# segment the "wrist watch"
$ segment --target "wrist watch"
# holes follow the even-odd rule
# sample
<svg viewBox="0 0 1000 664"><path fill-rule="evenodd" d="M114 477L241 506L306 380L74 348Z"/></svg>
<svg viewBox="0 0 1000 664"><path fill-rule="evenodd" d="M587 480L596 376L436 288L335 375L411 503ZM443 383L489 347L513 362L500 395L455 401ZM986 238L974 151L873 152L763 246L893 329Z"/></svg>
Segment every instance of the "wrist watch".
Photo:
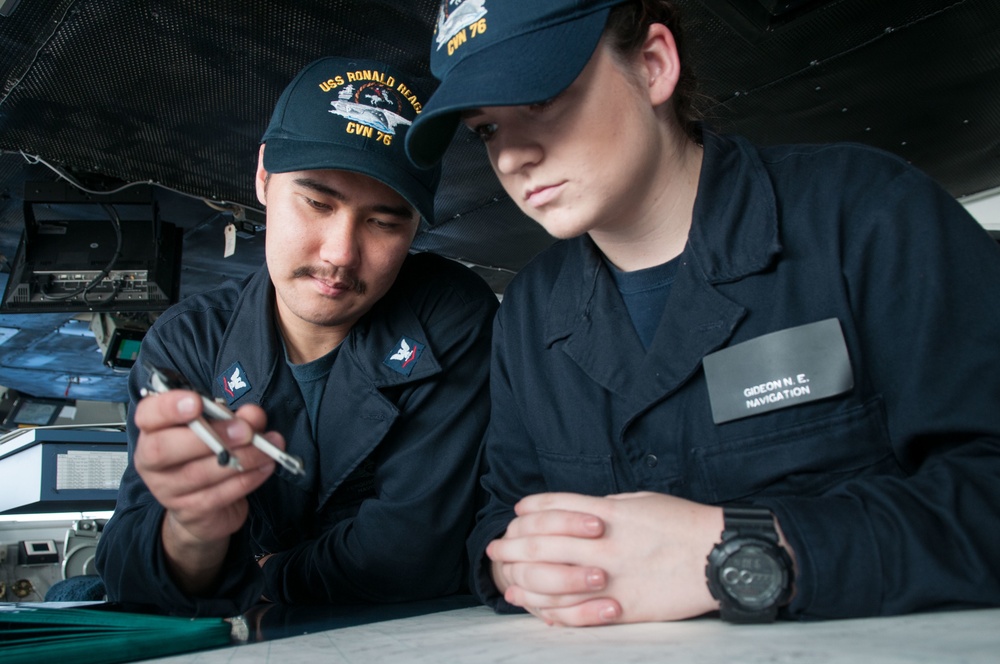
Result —
<svg viewBox="0 0 1000 664"><path fill-rule="evenodd" d="M766 508L750 506L724 506L724 528L720 541L709 554L706 569L707 583L712 596L720 602L721 617L728 622L747 623L769 622L774 620L779 608L790 598L792 582L792 561L786 550L780 545L772 513Z"/></svg>

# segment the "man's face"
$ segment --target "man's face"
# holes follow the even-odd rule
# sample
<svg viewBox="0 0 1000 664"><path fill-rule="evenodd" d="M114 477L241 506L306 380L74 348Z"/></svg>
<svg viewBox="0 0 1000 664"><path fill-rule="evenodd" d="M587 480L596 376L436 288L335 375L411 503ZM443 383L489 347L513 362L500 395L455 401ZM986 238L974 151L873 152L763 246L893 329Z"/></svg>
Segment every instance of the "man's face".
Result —
<svg viewBox="0 0 1000 664"><path fill-rule="evenodd" d="M267 210L266 251L267 264L276 292L276 304L281 325L299 330L341 328L343 334L390 289L406 256L419 224L419 215L405 199L389 187L367 176L347 171L320 170L267 174L259 164L256 182L258 197Z"/></svg>

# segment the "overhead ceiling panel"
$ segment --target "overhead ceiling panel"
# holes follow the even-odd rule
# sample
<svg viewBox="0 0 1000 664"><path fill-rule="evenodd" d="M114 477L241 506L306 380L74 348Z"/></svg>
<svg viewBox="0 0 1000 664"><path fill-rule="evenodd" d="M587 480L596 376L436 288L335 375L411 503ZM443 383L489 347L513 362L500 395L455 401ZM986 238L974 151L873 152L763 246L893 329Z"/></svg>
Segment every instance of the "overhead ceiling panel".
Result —
<svg viewBox="0 0 1000 664"><path fill-rule="evenodd" d="M280 91L301 67L323 54L365 55L390 62L429 80L427 61L438 1L336 0L23 0L0 17L0 255L13 256L23 225L21 198L25 182L58 180L54 168L97 192L140 182L155 183L161 218L184 229L181 297L248 273L264 259L264 215L251 187L258 142ZM928 172L957 197L1000 188L1000 1L978 0L679 0L688 21L692 63L702 84L703 106L711 123L764 144L858 140L897 153ZM551 241L501 190L486 161L482 145L468 132L459 131L445 159L435 221L415 240L416 249L432 250L476 266L499 293L513 274ZM32 334L46 340L30 346L60 354L59 322L40 320L41 328L16 316L0 316L0 327L25 331L0 345L0 385L14 385L41 396L65 394L59 373L39 370L37 381L9 355ZM80 382L68 382L70 397L86 383L112 385L107 392L124 401L121 380L97 367L75 369ZM244 214L248 223L232 257L223 257L223 228Z"/></svg>

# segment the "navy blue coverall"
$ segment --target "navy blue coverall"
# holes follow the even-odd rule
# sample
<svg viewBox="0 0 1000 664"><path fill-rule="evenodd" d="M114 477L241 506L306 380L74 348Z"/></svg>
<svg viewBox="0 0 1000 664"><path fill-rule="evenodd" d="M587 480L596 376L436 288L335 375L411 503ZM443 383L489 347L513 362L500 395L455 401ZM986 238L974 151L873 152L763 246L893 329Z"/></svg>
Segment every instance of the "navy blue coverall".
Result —
<svg viewBox="0 0 1000 664"><path fill-rule="evenodd" d="M320 406L318 438L314 440L304 400L287 364L274 323L274 291L265 266L242 282L187 298L163 314L146 334L129 383L133 407L146 380L145 362L179 371L198 389L229 402L231 408L256 402L268 413L268 428L283 433L289 452L303 458L306 476L292 476L282 467L249 497L250 513L244 529L233 536L221 579L214 591L203 597L186 597L173 582L164 561L159 530L164 513L130 463L139 431L129 416L130 461L121 484L116 510L99 541L97 564L111 599L130 607L187 615L238 615L263 596L281 603L347 603L390 602L446 595L466 590L465 540L473 521L477 455L488 419L488 378L491 326L498 299L478 276L457 263L429 254L409 255L391 289L352 329L339 348ZM391 359L404 340L419 353L407 364ZM254 556L272 553L261 571Z"/></svg>
<svg viewBox="0 0 1000 664"><path fill-rule="evenodd" d="M596 496L649 489L707 504L752 503L772 509L797 557L796 595L785 616L828 618L900 613L936 607L1000 605L1000 308L1000 248L948 193L900 159L859 145L755 147L741 139L705 133L702 171L688 242L652 345L644 350L606 265L587 236L556 243L518 274L507 289L495 326L491 389L493 409L485 443L483 483L488 496L469 542L474 590L497 610L512 610L496 592L483 550L506 530L517 499L539 492L568 491ZM836 318L842 329L854 388L837 395L805 402L789 399L774 409L715 424L703 357L770 333Z"/></svg>

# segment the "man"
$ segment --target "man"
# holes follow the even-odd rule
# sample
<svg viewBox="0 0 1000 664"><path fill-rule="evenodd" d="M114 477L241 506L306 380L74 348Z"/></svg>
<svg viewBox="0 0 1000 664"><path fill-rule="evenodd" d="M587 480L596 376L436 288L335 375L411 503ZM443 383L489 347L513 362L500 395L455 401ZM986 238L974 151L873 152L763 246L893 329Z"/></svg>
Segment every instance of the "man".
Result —
<svg viewBox="0 0 1000 664"><path fill-rule="evenodd" d="M459 120L481 137L498 180L524 212L560 240L519 273L506 290L494 331L491 421L484 444L486 503L469 540L474 589L497 610L525 609L548 622L575 625L682 619L718 610L727 621L764 622L777 617L836 618L1000 604L1000 577L993 570L1000 546L1000 374L988 368L1000 366L1000 250L982 228L939 186L897 157L860 145L758 147L699 125L690 115L691 92L676 4L671 0L445 0L430 65L441 83L407 136L409 154L426 164L440 156Z"/></svg>
<svg viewBox="0 0 1000 664"><path fill-rule="evenodd" d="M462 266L430 254L408 255L421 218L430 219L439 172L414 168L404 157L402 136L419 111L425 93L410 77L378 62L327 57L306 66L281 95L260 147L255 191L267 210L266 265L243 281L183 300L159 317L147 334L130 381L130 462L121 484L117 507L100 540L96 561L110 599L132 607L192 615L235 615L262 598L281 603L390 602L451 594L464 588L464 541L472 522L476 454L488 417L487 379L491 321L498 301L483 281ZM197 394L181 389L142 398L149 366L179 372L198 390L237 411L237 419L213 425L227 449L219 458L186 425L204 412ZM249 440L267 427L266 439L302 461L304 474L278 466Z"/></svg>

